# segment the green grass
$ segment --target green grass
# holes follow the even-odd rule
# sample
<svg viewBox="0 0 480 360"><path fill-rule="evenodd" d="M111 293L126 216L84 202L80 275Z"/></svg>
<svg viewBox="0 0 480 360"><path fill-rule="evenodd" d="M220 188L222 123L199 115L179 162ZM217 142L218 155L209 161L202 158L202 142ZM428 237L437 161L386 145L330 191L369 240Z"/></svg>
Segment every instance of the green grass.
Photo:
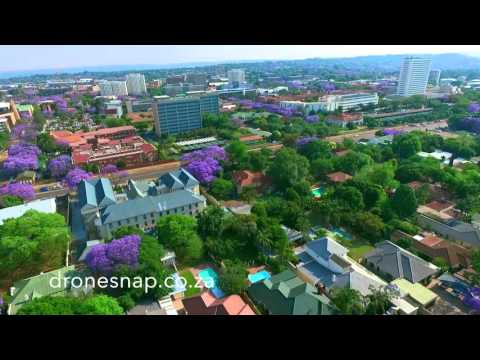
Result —
<svg viewBox="0 0 480 360"><path fill-rule="evenodd" d="M375 249L372 245L368 244L358 245L356 244L352 247L348 249L350 250L348 254L351 258L352 258L357 261L361 258L367 253Z"/></svg>
<svg viewBox="0 0 480 360"><path fill-rule="evenodd" d="M192 273L188 270L183 270L185 271L180 272L180 276L184 278L187 282L186 288L187 286L187 288L184 295L186 298L189 297L194 296L200 293L202 289L195 287L196 281Z"/></svg>

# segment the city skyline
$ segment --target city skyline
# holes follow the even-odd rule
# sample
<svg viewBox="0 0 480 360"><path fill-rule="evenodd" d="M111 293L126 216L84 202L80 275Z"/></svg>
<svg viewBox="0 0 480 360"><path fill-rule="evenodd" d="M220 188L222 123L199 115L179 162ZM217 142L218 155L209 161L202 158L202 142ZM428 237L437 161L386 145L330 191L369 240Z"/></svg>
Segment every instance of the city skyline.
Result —
<svg viewBox="0 0 480 360"><path fill-rule="evenodd" d="M222 63L242 61L290 60L312 58L335 58L378 55L425 54L458 53L480 57L480 46L476 45L268 45L264 46L256 45L151 45L145 46L129 45L0 45L0 51L3 55L0 59L0 73L26 71L55 70L109 66L132 66L139 65L168 66L192 63Z"/></svg>

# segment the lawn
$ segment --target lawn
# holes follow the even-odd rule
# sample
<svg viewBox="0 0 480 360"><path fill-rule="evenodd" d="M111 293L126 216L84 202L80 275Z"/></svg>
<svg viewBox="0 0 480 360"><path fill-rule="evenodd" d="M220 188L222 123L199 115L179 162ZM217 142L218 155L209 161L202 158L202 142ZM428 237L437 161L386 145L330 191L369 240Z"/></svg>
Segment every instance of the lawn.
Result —
<svg viewBox="0 0 480 360"><path fill-rule="evenodd" d="M185 271L180 272L180 276L184 278L187 282L185 294L184 293L185 298L197 295L201 292L201 288L195 287L196 281L192 273L188 270L183 270Z"/></svg>
<svg viewBox="0 0 480 360"><path fill-rule="evenodd" d="M361 258L367 253L375 249L371 244L367 241L362 239L355 238L357 239L350 240L340 236L330 233L330 235L342 245L349 249L348 255L357 262Z"/></svg>

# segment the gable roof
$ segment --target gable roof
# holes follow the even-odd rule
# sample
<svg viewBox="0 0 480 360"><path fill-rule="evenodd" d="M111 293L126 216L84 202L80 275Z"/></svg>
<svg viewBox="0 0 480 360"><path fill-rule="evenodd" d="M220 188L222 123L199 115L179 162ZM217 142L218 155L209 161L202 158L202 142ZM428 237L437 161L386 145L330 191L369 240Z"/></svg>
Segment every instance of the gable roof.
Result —
<svg viewBox="0 0 480 360"><path fill-rule="evenodd" d="M80 205L81 210L85 207L103 207L117 203L110 180L103 178L96 178L98 179L86 180L82 180L79 185L78 190Z"/></svg>
<svg viewBox="0 0 480 360"><path fill-rule="evenodd" d="M255 315L255 314L248 304L247 305L239 295L231 295L217 300L209 291L205 291L201 295L181 300L186 310L188 315Z"/></svg>
<svg viewBox="0 0 480 360"><path fill-rule="evenodd" d="M181 168L175 171L169 172L159 177L159 181L160 185L164 185L171 189L175 189L190 188L195 186L199 184L198 180L185 169Z"/></svg>
<svg viewBox="0 0 480 360"><path fill-rule="evenodd" d="M341 257L347 254L348 250L344 247L334 240L328 237L322 237L322 238L308 242L306 245L306 247L319 256L326 260L327 260L334 254Z"/></svg>
<svg viewBox="0 0 480 360"><path fill-rule="evenodd" d="M205 198L200 195L196 195L189 191L185 190L179 190L175 192L163 194L156 196L150 196L137 198L120 203L113 204L108 206L101 211L101 219L103 224L111 223L142 215L166 211L180 207L198 203L205 202Z"/></svg>
<svg viewBox="0 0 480 360"><path fill-rule="evenodd" d="M365 256L366 261L376 266L383 272L389 274L395 278L404 278L413 283L418 282L438 272L439 268L389 241L384 241L376 245L376 249Z"/></svg>
<svg viewBox="0 0 480 360"><path fill-rule="evenodd" d="M344 182L350 179L352 179L352 176L346 173L339 171L337 172L331 173L326 176L330 179L330 181L337 183Z"/></svg>
<svg viewBox="0 0 480 360"><path fill-rule="evenodd" d="M250 297L256 302L260 304L268 310L272 315L328 315L333 313L333 309L330 305L330 300L324 295L317 294L315 288L298 277L290 269L273 276L269 279L251 285L247 291Z"/></svg>
<svg viewBox="0 0 480 360"><path fill-rule="evenodd" d="M240 170L242 171L237 171L233 173L233 179L237 185L242 187L246 186L257 185L264 185L266 182L266 176L261 172L254 172L246 170Z"/></svg>

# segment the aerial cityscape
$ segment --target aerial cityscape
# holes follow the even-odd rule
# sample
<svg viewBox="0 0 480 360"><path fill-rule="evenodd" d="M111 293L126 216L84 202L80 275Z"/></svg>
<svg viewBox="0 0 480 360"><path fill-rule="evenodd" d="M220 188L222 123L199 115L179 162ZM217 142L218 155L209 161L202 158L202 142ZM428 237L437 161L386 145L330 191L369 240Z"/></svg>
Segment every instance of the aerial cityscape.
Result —
<svg viewBox="0 0 480 360"><path fill-rule="evenodd" d="M480 46L391 46L224 46L151 46L137 51L121 46L0 46L4 58L0 60L0 316L29 315L380 315L480 315Z"/></svg>

